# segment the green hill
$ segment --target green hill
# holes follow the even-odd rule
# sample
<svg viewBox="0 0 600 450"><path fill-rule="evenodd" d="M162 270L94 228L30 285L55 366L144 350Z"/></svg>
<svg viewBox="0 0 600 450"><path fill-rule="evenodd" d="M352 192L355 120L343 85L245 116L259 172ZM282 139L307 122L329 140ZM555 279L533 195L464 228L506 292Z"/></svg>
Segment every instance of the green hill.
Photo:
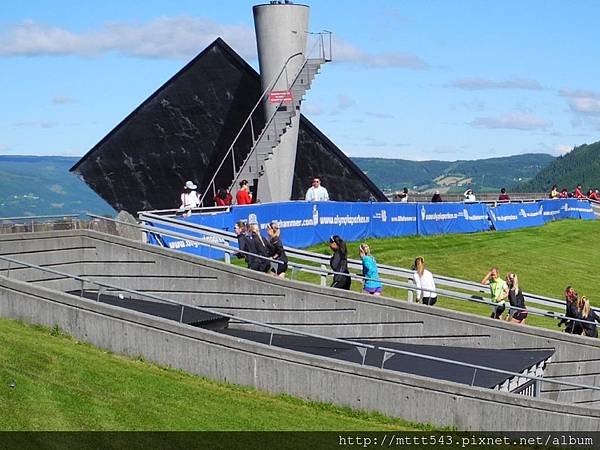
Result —
<svg viewBox="0 0 600 450"><path fill-rule="evenodd" d="M554 183L560 189L565 186L569 191L573 191L577 184L581 184L585 190L592 188L600 188L600 141L589 145L585 144L574 148L571 152L557 158L544 168L534 177L530 180L514 187L513 190L523 192L538 192L549 191Z"/></svg>
<svg viewBox="0 0 600 450"><path fill-rule="evenodd" d="M111 214L115 211L82 181L69 172L69 168L80 158L51 156L46 157L30 156L0 156L0 217L13 217L18 216L41 215L82 214L86 212L93 212L97 214Z"/></svg>
<svg viewBox="0 0 600 450"><path fill-rule="evenodd" d="M471 185L477 192L496 192L502 187L511 188L516 184L522 181L531 179L542 169L554 160L553 156L546 154L524 154L513 156L466 161L464 160L451 162L441 161L411 161L399 159L367 158L351 158L373 181L381 189L397 190L406 187L422 190L429 189L439 189L445 192L463 192L466 185Z"/></svg>
<svg viewBox="0 0 600 450"><path fill-rule="evenodd" d="M98 214L114 214L113 209L83 182L68 170L80 158L76 157L42 156L0 156L0 217L42 215L83 214L87 212ZM406 186L412 189L416 186L419 190L439 189L443 192L463 192L467 183L480 192L496 192L502 187L510 188L520 180L529 180L554 160L553 156L542 154L526 154L516 156L468 161L412 161L397 159L367 158L353 158L354 162L383 190L398 190Z"/></svg>

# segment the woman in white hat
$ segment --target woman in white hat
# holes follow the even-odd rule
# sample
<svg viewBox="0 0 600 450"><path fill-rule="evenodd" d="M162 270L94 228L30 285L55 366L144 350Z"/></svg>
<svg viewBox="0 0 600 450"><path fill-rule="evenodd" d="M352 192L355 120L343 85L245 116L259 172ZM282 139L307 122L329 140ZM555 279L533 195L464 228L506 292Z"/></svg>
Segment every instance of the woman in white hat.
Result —
<svg viewBox="0 0 600 450"><path fill-rule="evenodd" d="M196 208L200 206L200 201L198 195L196 191L197 186L191 181L187 181L184 187L184 191L181 195L181 205L179 209L186 211L186 216L191 215L191 209Z"/></svg>

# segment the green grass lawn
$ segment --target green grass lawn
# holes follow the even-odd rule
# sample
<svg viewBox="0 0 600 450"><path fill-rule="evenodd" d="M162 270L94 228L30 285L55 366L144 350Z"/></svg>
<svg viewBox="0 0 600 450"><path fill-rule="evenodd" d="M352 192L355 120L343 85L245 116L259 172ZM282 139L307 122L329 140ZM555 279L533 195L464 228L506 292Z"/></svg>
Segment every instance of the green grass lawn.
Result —
<svg viewBox="0 0 600 450"><path fill-rule="evenodd" d="M423 256L429 269L434 273L479 282L492 265L498 266L503 278L508 270L518 274L521 287L524 291L562 299L565 286L573 285L580 294L587 295L593 305L600 307L600 278L597 273L600 260L600 221L562 220L544 226L508 232L486 232L482 233L410 237L366 240L378 262L410 269L416 256ZM481 315L489 315L490 307L440 297L436 307L443 307ZM555 320L529 315L527 324L557 329ZM348 243L349 256L359 260L358 249L359 242ZM310 248L323 254L330 252L327 243ZM300 275L302 280L318 282L315 276ZM384 288L385 296L394 295L394 289ZM397 290L397 295L406 299L406 290ZM354 289L359 291L360 285L355 282Z"/></svg>
<svg viewBox="0 0 600 450"><path fill-rule="evenodd" d="M426 428L373 413L359 412L330 405L307 402L284 395L272 396L253 389L219 383L179 371L109 353L62 335L61 330L30 326L13 320L0 319L0 430L247 430L413 430Z"/></svg>

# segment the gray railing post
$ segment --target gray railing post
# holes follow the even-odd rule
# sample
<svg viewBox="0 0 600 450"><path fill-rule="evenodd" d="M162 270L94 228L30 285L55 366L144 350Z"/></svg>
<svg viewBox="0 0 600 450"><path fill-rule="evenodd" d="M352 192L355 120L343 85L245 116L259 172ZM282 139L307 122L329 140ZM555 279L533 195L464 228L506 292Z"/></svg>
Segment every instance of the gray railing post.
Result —
<svg viewBox="0 0 600 450"><path fill-rule="evenodd" d="M85 281L83 280L81 280L81 286L80 297L83 297L84 289L84 285Z"/></svg>
<svg viewBox="0 0 600 450"><path fill-rule="evenodd" d="M470 386L473 386L474 384L477 372L477 368L475 368L474 371Z"/></svg>
<svg viewBox="0 0 600 450"><path fill-rule="evenodd" d="M362 365L364 366L365 364L367 349L368 348L360 347L356 347L356 348L361 356L362 357L361 364Z"/></svg>
<svg viewBox="0 0 600 450"><path fill-rule="evenodd" d="M274 336L274 332L271 330L269 342L269 344L267 345L272 346L273 336Z"/></svg>
<svg viewBox="0 0 600 450"><path fill-rule="evenodd" d="M182 323L183 321L184 309L184 305L181 305L181 311L179 321L179 323Z"/></svg>
<svg viewBox="0 0 600 450"><path fill-rule="evenodd" d="M231 264L231 257L230 253L226 252L224 254L224 260L226 264Z"/></svg>
<svg viewBox="0 0 600 450"><path fill-rule="evenodd" d="M328 274L324 273L320 275L320 285L324 287L325 286L327 285L327 275ZM327 270L327 267L323 264L321 264L320 267L323 271Z"/></svg>
<svg viewBox="0 0 600 450"><path fill-rule="evenodd" d="M414 294L415 296L416 291L410 289L408 290L407 291L407 302L409 303L413 303L414 299ZM413 284L413 280L412 279L408 279L408 283L411 284Z"/></svg>
<svg viewBox="0 0 600 450"><path fill-rule="evenodd" d="M7 274L7 278L10 278L11 262L10 260L8 263Z"/></svg>
<svg viewBox="0 0 600 450"><path fill-rule="evenodd" d="M31 222L31 232L34 232L34 219L32 219Z"/></svg>

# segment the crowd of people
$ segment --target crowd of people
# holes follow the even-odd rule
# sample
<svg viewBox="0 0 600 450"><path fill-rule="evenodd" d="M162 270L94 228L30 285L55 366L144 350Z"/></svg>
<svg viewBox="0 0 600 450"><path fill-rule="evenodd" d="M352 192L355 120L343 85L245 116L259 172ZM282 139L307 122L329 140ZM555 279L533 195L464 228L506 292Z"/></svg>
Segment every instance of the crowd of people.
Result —
<svg viewBox="0 0 600 450"><path fill-rule="evenodd" d="M491 300L494 305L490 317L496 319L503 319L515 323L524 323L528 315L525 304L523 293L520 287L517 274L513 272L509 272L504 280L500 277L500 273L498 267L492 267L482 279L481 283L489 286L490 290ZM506 312L506 305L507 299L510 306L508 312Z"/></svg>
<svg viewBox="0 0 600 450"><path fill-rule="evenodd" d="M597 327L594 322L600 322L600 318L591 308L589 300L586 296L579 296L572 286L567 286L565 293L566 306L565 317L558 324L558 326L566 325L565 332L573 334L581 334L592 337L598 337ZM568 320L570 319L578 319L576 320Z"/></svg>
<svg viewBox="0 0 600 450"><path fill-rule="evenodd" d="M240 251L237 256L244 259L250 269L284 278L288 267L288 260L281 237L281 230L278 223L274 221L266 225L267 237L261 234L259 225L254 214L250 214L247 222L240 221L234 225ZM493 307L490 317L520 324L525 323L528 314L522 290L516 273L510 272L502 280L498 267L492 267L483 278L481 283L489 286ZM600 322L600 318L591 308L587 297L578 295L569 285L565 291L566 307L565 318L560 321L559 326L566 325L565 330L568 333L597 337L598 333L595 322ZM329 240L329 246L332 252L330 266L333 273L333 281L330 287L349 290L352 282L348 266L348 252L346 242L338 235L333 235ZM416 288L416 302L431 306L437 302L436 287L432 273L426 269L424 258L420 256L414 259L413 278ZM359 255L362 262L362 292L379 297L383 290L376 261L368 244L362 243L359 247ZM192 209L200 206L200 199L196 191L197 187L192 181L187 181L182 192L180 209L185 215L189 215ZM550 198L587 198L600 201L599 191L590 189L585 196L579 184L571 194L565 187L559 192L555 184L550 192ZM328 190L321 185L320 177L314 177L305 197L306 201L329 201ZM247 180L241 180L235 201L240 205L252 204L253 198ZM225 189L220 189L214 197L215 206L230 206L233 202L233 196ZM465 202L476 202L472 189L467 189L464 194ZM503 202L511 201L506 189L502 187L498 201ZM398 196L398 201L408 202L408 189L405 188ZM442 202L441 196L437 190L430 201L434 202Z"/></svg>
<svg viewBox="0 0 600 450"><path fill-rule="evenodd" d="M278 222L272 222L266 225L266 229L268 237L265 237L261 234L259 225L255 218L251 215L248 222L240 221L235 224L234 230L237 237L239 252L236 256L241 259L245 260L249 269L271 274L279 277L284 278L288 267L288 260L281 237L281 232Z"/></svg>
<svg viewBox="0 0 600 450"><path fill-rule="evenodd" d="M566 198L587 199L591 200L600 201L600 193L598 189L588 189L587 194L584 194L581 184L577 185L574 191L570 192L565 186L559 192L556 184L552 186L549 196L550 199Z"/></svg>
<svg viewBox="0 0 600 450"><path fill-rule="evenodd" d="M182 192L180 196L180 202L179 213L189 217L192 209L200 207L202 199L196 190L197 188L193 181L189 180L185 184ZM305 196L305 201L330 201L329 194L326 188L321 185L321 180L319 176L313 177L311 185L308 189ZM240 205L248 205L253 203L257 203L252 192L251 192L248 180L244 179L239 182L239 188L235 197L235 204ZM225 188L220 188L213 198L214 206L221 207L226 207L234 204L234 199L231 193Z"/></svg>

